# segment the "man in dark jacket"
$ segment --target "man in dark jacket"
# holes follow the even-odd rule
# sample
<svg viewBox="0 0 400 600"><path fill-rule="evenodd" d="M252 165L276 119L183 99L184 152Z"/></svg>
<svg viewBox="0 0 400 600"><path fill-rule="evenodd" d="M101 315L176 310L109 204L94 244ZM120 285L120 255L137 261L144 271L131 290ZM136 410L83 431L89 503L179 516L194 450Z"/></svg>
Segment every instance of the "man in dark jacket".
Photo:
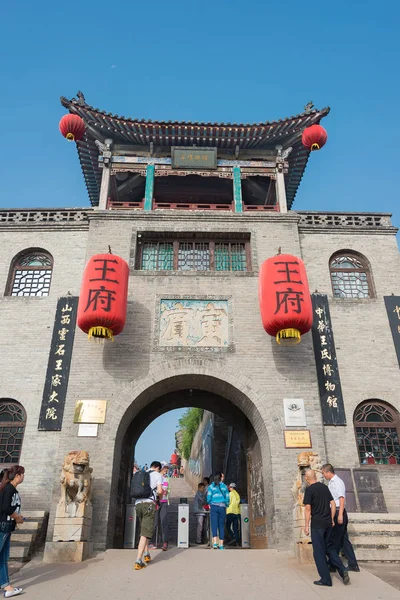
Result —
<svg viewBox="0 0 400 600"><path fill-rule="evenodd" d="M321 580L314 581L314 585L325 586L332 586L332 582L326 557L328 555L331 565L335 567L342 579L344 584L348 584L350 581L348 574L336 551L331 542L332 527L334 527L334 519L336 511L336 506L332 496L327 486L317 481L315 470L308 469L305 474L305 478L308 486L305 493L303 502L305 506L305 526L304 533L308 536L310 532L310 519L311 521L311 537L314 559Z"/></svg>

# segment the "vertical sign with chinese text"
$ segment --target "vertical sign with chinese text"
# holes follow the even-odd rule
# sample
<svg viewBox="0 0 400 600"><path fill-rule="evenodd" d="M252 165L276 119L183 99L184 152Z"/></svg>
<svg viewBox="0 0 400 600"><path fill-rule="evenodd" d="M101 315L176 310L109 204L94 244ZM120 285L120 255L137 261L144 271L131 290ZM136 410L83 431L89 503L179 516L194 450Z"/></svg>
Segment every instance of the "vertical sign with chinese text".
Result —
<svg viewBox="0 0 400 600"><path fill-rule="evenodd" d="M396 296L385 296L384 299L391 331L399 365L400 367L400 297Z"/></svg>
<svg viewBox="0 0 400 600"><path fill-rule="evenodd" d="M346 419L338 366L327 295L316 293L312 294L313 314L313 324L312 331L321 405L323 421L324 425L346 425Z"/></svg>
<svg viewBox="0 0 400 600"><path fill-rule="evenodd" d="M75 330L75 326L77 313L78 297L63 297L58 300L52 340L41 408L39 419L38 430L45 431L60 431L62 427L62 422L67 390L70 367Z"/></svg>

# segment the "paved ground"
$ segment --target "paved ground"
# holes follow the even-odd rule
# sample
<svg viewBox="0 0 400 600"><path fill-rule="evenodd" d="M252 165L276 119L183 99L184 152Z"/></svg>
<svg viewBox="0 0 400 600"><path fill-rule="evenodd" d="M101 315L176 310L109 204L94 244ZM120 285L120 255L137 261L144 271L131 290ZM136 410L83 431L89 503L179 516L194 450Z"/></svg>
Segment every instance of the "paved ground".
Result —
<svg viewBox="0 0 400 600"><path fill-rule="evenodd" d="M370 563L365 563L364 568L375 575L399 590L400 590L400 564L396 563L388 563L368 562Z"/></svg>
<svg viewBox="0 0 400 600"><path fill-rule="evenodd" d="M311 565L303 566L286 554L271 550L257 550L227 549L223 551L197 548L182 550L172 548L167 552L155 551L153 562L141 572L134 571L132 565L135 558L135 550L110 550L78 565L51 565L36 561L32 561L13 577L13 584L25 587L27 600L111 600L125 599L146 600L150 598L162 598L166 600L199 600L211 596L216 599L224 598L288 600L400 600L400 592L364 569L359 573L351 573L351 585L344 586L335 574L332 588L319 588L313 585L317 570Z"/></svg>

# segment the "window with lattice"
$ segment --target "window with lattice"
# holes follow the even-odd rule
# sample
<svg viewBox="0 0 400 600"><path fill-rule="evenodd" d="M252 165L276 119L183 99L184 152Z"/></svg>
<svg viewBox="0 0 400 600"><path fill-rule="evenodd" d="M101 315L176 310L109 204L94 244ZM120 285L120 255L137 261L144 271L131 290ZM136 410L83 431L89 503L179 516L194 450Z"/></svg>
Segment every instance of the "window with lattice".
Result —
<svg viewBox="0 0 400 600"><path fill-rule="evenodd" d="M51 282L53 262L51 256L46 252L39 250L29 250L19 255L14 261L8 287L8 295L13 296L25 297L36 296L48 296Z"/></svg>
<svg viewBox="0 0 400 600"><path fill-rule="evenodd" d="M249 239L242 240L214 239L206 237L202 239L190 240L183 236L169 239L147 239L140 238L138 245L138 255L137 268L148 271L251 271L250 260L250 243Z"/></svg>
<svg viewBox="0 0 400 600"><path fill-rule="evenodd" d="M369 267L367 261L364 257L348 252L334 254L330 262L330 271L334 298L369 298L373 295L372 290L372 282Z"/></svg>
<svg viewBox="0 0 400 600"><path fill-rule="evenodd" d="M371 400L360 405L356 410L354 416L354 423L357 445L361 464L400 464L400 444L399 440L400 424L400 418L398 412L393 408L382 402Z"/></svg>
<svg viewBox="0 0 400 600"><path fill-rule="evenodd" d="M0 464L5 465L18 464L20 457L26 422L26 415L22 406L17 402L10 400L0 400Z"/></svg>

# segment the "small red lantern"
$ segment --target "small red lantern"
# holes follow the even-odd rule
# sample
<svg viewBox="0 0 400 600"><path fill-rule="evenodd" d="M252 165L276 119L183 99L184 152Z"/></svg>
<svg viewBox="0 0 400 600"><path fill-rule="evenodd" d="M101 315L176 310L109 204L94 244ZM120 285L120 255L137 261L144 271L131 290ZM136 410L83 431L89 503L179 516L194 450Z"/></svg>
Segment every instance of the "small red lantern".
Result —
<svg viewBox="0 0 400 600"><path fill-rule="evenodd" d="M311 329L313 321L313 315L312 306L305 266L301 259L287 254L281 254L268 259L262 264L259 277L259 299L261 315L264 328L269 335L275 336L278 344L285 345L294 345L299 343L302 335Z"/></svg>
<svg viewBox="0 0 400 600"><path fill-rule="evenodd" d="M302 134L302 142L305 147L312 151L320 150L325 144L327 140L327 132L323 127L318 124L314 124L304 130Z"/></svg>
<svg viewBox="0 0 400 600"><path fill-rule="evenodd" d="M67 114L62 117L59 124L59 128L61 133L67 140L72 141L78 141L82 139L84 135L85 131L85 124L83 120L80 116L72 114Z"/></svg>
<svg viewBox="0 0 400 600"><path fill-rule="evenodd" d="M90 258L84 272L78 307L77 324L91 338L114 340L114 336L122 332L126 319L129 270L128 264L120 257L109 253L96 255Z"/></svg>

